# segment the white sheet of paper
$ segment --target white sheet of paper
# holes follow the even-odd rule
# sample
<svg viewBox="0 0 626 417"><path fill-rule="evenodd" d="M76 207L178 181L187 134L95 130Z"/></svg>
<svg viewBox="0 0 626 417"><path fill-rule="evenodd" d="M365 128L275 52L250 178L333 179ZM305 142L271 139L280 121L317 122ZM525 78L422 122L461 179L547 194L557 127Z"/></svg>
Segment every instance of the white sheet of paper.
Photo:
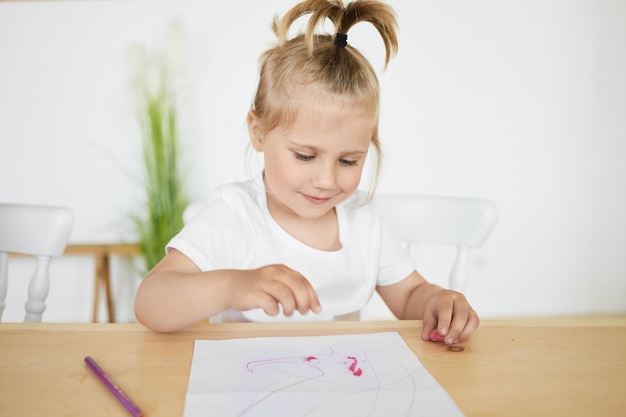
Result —
<svg viewBox="0 0 626 417"><path fill-rule="evenodd" d="M463 416L451 398L424 367L397 332L326 336L249 338L221 340L195 340L194 351L183 417L215 416L224 417L275 417L281 416L298 417L341 417L450 416Z"/></svg>

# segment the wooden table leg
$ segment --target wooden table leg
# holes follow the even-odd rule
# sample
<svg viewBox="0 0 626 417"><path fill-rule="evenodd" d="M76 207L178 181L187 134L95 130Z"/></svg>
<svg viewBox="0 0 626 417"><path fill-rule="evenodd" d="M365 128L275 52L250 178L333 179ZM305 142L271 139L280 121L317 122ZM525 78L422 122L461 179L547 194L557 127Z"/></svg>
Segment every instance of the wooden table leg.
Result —
<svg viewBox="0 0 626 417"><path fill-rule="evenodd" d="M113 301L111 292L110 277L110 258L108 253L104 252L95 256L95 269L94 292L94 297L92 315L92 322L97 322L98 309L100 298L100 287L104 286L106 302L107 316L108 322L111 323L115 322Z"/></svg>
<svg viewBox="0 0 626 417"><path fill-rule="evenodd" d="M106 254L103 261L102 278L102 283L105 288L106 304L108 315L108 323L115 323L115 314L112 295L111 291L110 274L110 258L108 254Z"/></svg>
<svg viewBox="0 0 626 417"><path fill-rule="evenodd" d="M97 273L96 272L94 279L93 299L92 308L92 322L95 323L97 322L97 318L99 302L99 290L100 286L99 277Z"/></svg>
<svg viewBox="0 0 626 417"><path fill-rule="evenodd" d="M95 270L92 311L92 322L96 323L98 318L100 295L100 287L104 286L106 302L107 318L109 322L115 322L115 312L111 288L110 275L110 265L111 255L133 257L141 254L141 249L140 245L134 244L88 244L82 245L68 245L65 250L64 255L92 256L95 263Z"/></svg>

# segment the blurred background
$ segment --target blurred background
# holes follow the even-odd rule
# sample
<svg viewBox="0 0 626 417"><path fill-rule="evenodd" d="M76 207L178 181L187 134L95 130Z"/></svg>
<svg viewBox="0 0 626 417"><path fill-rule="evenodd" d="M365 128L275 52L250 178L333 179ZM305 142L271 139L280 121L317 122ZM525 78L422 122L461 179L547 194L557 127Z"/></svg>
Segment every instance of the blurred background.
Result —
<svg viewBox="0 0 626 417"><path fill-rule="evenodd" d="M452 0L444 2L389 0L399 16L399 55L384 69L384 48L379 36L369 25L358 25L350 33L348 42L366 55L379 73L382 91L380 134L386 155L378 192L427 194L488 198L497 204L501 218L485 246L473 253L467 297L482 317L626 312L626 2L619 0L470 1ZM186 191L192 201L202 201L216 185L246 178L260 169L257 159L247 157L246 115L256 87L258 56L275 42L269 23L296 3L292 0L170 1L128 0L79 1L0 1L0 178L0 201L71 206L76 218L71 244L136 242L132 217L141 214L144 202L141 129L137 112L137 73L150 77L150 56L161 56L171 65L179 127L181 164ZM44 321L91 321L94 261L87 257L64 257L52 261L52 282ZM112 285L118 321L133 321L132 300L141 275L134 257L116 257L112 263ZM433 282L446 283L450 254L437 247L420 252L419 270ZM22 321L25 289L12 280L3 321ZM10 267L21 274L25 260L19 260Z"/></svg>

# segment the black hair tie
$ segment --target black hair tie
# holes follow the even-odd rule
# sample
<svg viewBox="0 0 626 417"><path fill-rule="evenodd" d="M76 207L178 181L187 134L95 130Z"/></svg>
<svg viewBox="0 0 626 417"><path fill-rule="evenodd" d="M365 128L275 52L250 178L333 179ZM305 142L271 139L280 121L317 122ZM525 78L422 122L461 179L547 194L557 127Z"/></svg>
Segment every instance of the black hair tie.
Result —
<svg viewBox="0 0 626 417"><path fill-rule="evenodd" d="M336 46L342 48L346 46L347 44L347 34L337 32L336 35L335 39L333 43Z"/></svg>

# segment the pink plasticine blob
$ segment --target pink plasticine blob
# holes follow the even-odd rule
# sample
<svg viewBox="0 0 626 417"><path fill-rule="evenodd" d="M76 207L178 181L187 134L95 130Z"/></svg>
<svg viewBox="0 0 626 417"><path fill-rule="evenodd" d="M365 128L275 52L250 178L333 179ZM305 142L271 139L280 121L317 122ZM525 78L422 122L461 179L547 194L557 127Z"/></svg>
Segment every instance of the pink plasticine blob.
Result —
<svg viewBox="0 0 626 417"><path fill-rule="evenodd" d="M435 328L429 332L429 338L431 341L438 342L444 342L444 336L443 336L437 331L439 330Z"/></svg>
<svg viewBox="0 0 626 417"><path fill-rule="evenodd" d="M363 371L362 370L360 367L357 367L358 360L353 356L346 357L354 362L349 366L349 370L353 373L354 376L361 376Z"/></svg>

